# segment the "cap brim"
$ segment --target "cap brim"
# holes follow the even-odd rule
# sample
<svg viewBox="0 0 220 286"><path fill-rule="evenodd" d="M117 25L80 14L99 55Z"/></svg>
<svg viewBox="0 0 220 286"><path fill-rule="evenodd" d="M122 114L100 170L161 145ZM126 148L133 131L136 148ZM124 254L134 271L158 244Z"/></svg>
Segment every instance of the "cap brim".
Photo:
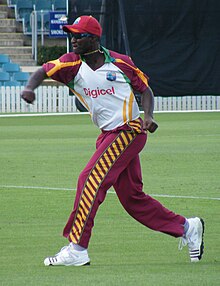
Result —
<svg viewBox="0 0 220 286"><path fill-rule="evenodd" d="M62 27L63 31L67 33L81 33L85 32L85 31L81 29L77 29L75 28L71 25L66 25Z"/></svg>

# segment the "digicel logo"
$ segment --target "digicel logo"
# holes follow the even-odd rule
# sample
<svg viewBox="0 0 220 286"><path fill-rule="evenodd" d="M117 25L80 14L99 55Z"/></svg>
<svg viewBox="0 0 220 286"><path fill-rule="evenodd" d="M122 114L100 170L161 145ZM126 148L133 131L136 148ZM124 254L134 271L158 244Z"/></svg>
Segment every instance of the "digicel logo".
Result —
<svg viewBox="0 0 220 286"><path fill-rule="evenodd" d="M114 87L112 87L108 89L104 90L106 89L99 89L97 86L97 89L92 89L92 90L89 88L83 88L85 95L89 96L93 98L97 98L100 95L104 95L108 94L110 95L114 95L115 93Z"/></svg>

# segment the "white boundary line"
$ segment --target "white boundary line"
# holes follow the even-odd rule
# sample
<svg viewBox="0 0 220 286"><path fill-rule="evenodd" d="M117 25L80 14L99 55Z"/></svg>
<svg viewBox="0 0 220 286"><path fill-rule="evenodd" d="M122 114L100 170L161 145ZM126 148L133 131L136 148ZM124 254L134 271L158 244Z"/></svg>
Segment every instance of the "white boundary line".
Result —
<svg viewBox="0 0 220 286"><path fill-rule="evenodd" d="M47 187L41 186L23 186L5 185L0 185L0 188L4 188L9 189L13 188L14 189L34 189L49 190L66 191L76 191L76 189L66 188ZM220 200L220 198L214 197L209 197L191 196L181 196L177 195L159 194L149 194L150 196L155 197L173 198L194 199L200 200L198 199L205 200ZM112 191L111 188L108 192L108 193L113 194L115 194L115 191Z"/></svg>
<svg viewBox="0 0 220 286"><path fill-rule="evenodd" d="M28 113L14 114L16 113L12 114L2 114L1 112L0 117L31 117L31 116L35 117L40 116L54 116L71 115L78 115L85 114L83 115L87 114L88 116L89 112L78 112L70 113L72 112L66 113L61 113L55 112L53 113L30 113L26 114Z"/></svg>
<svg viewBox="0 0 220 286"><path fill-rule="evenodd" d="M25 113L3 114L1 112L0 117L4 118L5 117L29 117L34 116L32 117L43 116L54 116L71 115L87 115L91 113L87 112L73 112L63 113L56 112L52 113ZM154 113L194 113L197 112L195 113L203 112L201 113L208 112L220 112L220 110L178 110L180 111L176 110L171 111L154 111ZM143 111L140 111L141 114L143 114Z"/></svg>

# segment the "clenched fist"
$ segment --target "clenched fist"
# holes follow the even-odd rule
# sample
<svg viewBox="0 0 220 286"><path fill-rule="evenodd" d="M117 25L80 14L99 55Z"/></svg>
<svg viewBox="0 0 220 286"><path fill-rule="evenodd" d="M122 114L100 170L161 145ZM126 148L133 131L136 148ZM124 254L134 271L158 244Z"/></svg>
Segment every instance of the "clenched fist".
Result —
<svg viewBox="0 0 220 286"><path fill-rule="evenodd" d="M153 119L151 116L147 116L149 117L145 117L143 121L143 128L144 130L148 130L149 132L154 133L158 127L158 125Z"/></svg>
<svg viewBox="0 0 220 286"><path fill-rule="evenodd" d="M34 91L30 89L26 88L21 92L21 98L27 102L27 103L32 104L34 101L36 96L35 95Z"/></svg>

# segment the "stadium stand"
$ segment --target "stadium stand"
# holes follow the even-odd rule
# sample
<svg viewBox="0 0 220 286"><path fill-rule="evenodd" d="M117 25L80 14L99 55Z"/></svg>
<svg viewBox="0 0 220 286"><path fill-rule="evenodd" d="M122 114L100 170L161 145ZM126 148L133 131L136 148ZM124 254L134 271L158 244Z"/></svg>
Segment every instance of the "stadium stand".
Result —
<svg viewBox="0 0 220 286"><path fill-rule="evenodd" d="M7 3L9 7L14 7L16 5L17 1L18 0L7 0Z"/></svg>
<svg viewBox="0 0 220 286"><path fill-rule="evenodd" d="M23 30L24 34L28 35L31 34L31 19L30 14L25 14L23 18L23 23L22 21L23 25Z"/></svg>
<svg viewBox="0 0 220 286"><path fill-rule="evenodd" d="M49 31L50 25L50 15L51 14L48 13L44 14L44 27L46 31Z"/></svg>
<svg viewBox="0 0 220 286"><path fill-rule="evenodd" d="M8 0L7 2L9 7L14 8L16 20L22 22L23 32L26 36L31 34L31 21L30 17L33 10L35 10L39 12L39 14L37 18L38 24L37 23L38 28L38 32L42 31L41 24L41 14L43 15L44 19L44 33L47 34L49 33L49 11L66 11L66 0L46 0L48 1L42 0Z"/></svg>
<svg viewBox="0 0 220 286"><path fill-rule="evenodd" d="M56 11L65 11L66 9L66 0L54 0L52 4L53 6L53 10Z"/></svg>
<svg viewBox="0 0 220 286"><path fill-rule="evenodd" d="M10 59L8 55L4 54L0 54L0 67L2 70L2 65L10 62Z"/></svg>
<svg viewBox="0 0 220 286"><path fill-rule="evenodd" d="M23 85L25 85L27 81L29 78L29 73L27 72L23 72L19 71L21 72L16 72L13 77L15 81L17 81L21 83Z"/></svg>
<svg viewBox="0 0 220 286"><path fill-rule="evenodd" d="M25 85L28 80L30 75L29 72L22 72L21 69L20 65L16 63L13 63L8 55L2 54L0 54L0 86L18 86Z"/></svg>
<svg viewBox="0 0 220 286"><path fill-rule="evenodd" d="M5 83L10 81L10 74L7 72L5 72L1 71L0 74L0 81L2 86L5 86Z"/></svg>
<svg viewBox="0 0 220 286"><path fill-rule="evenodd" d="M13 87L14 86L21 86L21 83L18 81L10 81L12 80L5 82L4 86L6 87L7 86Z"/></svg>
<svg viewBox="0 0 220 286"><path fill-rule="evenodd" d="M14 7L17 5L22 7L22 2L24 3L24 7L26 4L23 2L29 2L30 6L31 4L33 9L35 4L36 7L34 8L37 10L51 10L51 9L55 11L60 10L66 10L66 0L29 0L8 0L7 2L9 7ZM19 1L19 5L18 3Z"/></svg>
<svg viewBox="0 0 220 286"><path fill-rule="evenodd" d="M11 63L6 63L2 65L2 70L3 72L7 72L11 75L10 76L12 80L15 73L20 71L20 65L15 63L9 62Z"/></svg>
<svg viewBox="0 0 220 286"><path fill-rule="evenodd" d="M44 10L40 11L39 12L37 15L37 27L39 34L42 30L42 25L41 20L42 22L42 16L43 18L43 28L44 34L48 34L49 30L50 20L50 15L48 11Z"/></svg>
<svg viewBox="0 0 220 286"><path fill-rule="evenodd" d="M4 77L1 73L0 82L0 86L5 86L5 82L9 81L13 84L17 85L21 84L22 86L27 80L37 63L33 53L33 47L30 47L34 40L30 37L32 34L31 22L35 19L32 15L33 10L37 11L37 31L42 43L42 37L46 36L44 41L51 45L57 40L48 37L50 30L50 11L66 11L66 0L0 0L1 3L0 8L1 18L5 19L4 24L0 29L0 72L4 73ZM26 72L23 74L20 72Z"/></svg>
<svg viewBox="0 0 220 286"><path fill-rule="evenodd" d="M30 15L33 10L33 2L30 0L17 0L15 14L16 14L16 18L17 20L21 20L23 19L25 15Z"/></svg>
<svg viewBox="0 0 220 286"><path fill-rule="evenodd" d="M35 0L35 3L33 5L34 9L38 11L44 10L45 11L51 11L52 9L52 1L48 0L47 1L43 0Z"/></svg>

